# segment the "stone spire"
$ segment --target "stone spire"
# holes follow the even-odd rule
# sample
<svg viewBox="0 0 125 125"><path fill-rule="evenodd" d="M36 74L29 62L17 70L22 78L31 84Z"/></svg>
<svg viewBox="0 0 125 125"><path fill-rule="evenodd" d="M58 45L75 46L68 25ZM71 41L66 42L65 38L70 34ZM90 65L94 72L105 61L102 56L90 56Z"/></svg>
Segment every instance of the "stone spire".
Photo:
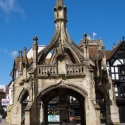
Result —
<svg viewBox="0 0 125 125"><path fill-rule="evenodd" d="M64 5L63 0L57 0L56 2L56 6L62 6L63 8Z"/></svg>
<svg viewBox="0 0 125 125"><path fill-rule="evenodd" d="M37 41L38 39L35 35L33 39L34 41L34 43L32 48L33 52L33 68L36 68L37 62L38 50L38 45Z"/></svg>
<svg viewBox="0 0 125 125"><path fill-rule="evenodd" d="M24 60L25 68L27 68L28 60L27 59L27 55L26 51L27 51L26 47L24 47Z"/></svg>
<svg viewBox="0 0 125 125"><path fill-rule="evenodd" d="M61 22L65 22L63 23L67 22L67 10L66 6L64 6L63 0L57 0L56 2L56 6L54 8L54 22L56 23Z"/></svg>
<svg viewBox="0 0 125 125"><path fill-rule="evenodd" d="M20 50L19 53L19 65L18 74L21 75L22 74L23 66L22 68L23 59L22 54L22 50Z"/></svg>
<svg viewBox="0 0 125 125"><path fill-rule="evenodd" d="M124 41L125 38L124 35L122 38L124 43L125 39Z"/></svg>

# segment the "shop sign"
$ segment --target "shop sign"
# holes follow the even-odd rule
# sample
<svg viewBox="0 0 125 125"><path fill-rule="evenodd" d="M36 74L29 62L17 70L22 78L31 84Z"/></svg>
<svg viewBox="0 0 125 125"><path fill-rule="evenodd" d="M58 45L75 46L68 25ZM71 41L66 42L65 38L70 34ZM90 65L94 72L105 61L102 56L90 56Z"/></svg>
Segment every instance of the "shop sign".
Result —
<svg viewBox="0 0 125 125"><path fill-rule="evenodd" d="M1 101L1 105L4 105L8 106L9 104L9 99L2 99Z"/></svg>

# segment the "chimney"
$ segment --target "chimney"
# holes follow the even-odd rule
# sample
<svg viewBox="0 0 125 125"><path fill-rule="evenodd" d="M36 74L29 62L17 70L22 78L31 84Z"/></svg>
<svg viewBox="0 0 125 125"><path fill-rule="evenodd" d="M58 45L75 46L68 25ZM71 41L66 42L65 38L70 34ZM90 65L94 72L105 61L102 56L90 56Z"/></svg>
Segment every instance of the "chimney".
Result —
<svg viewBox="0 0 125 125"><path fill-rule="evenodd" d="M116 47L115 43L113 43L113 48L114 50L117 46Z"/></svg>

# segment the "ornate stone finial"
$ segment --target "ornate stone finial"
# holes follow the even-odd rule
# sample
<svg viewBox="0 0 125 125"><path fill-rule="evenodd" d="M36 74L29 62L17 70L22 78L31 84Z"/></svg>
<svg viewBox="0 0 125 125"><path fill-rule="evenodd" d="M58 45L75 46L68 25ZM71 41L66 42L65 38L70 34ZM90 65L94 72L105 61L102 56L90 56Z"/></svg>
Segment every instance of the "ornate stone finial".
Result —
<svg viewBox="0 0 125 125"><path fill-rule="evenodd" d="M35 35L33 39L33 40L37 42L38 39Z"/></svg>
<svg viewBox="0 0 125 125"><path fill-rule="evenodd" d="M56 2L56 6L64 6L63 0L57 0Z"/></svg>
<svg viewBox="0 0 125 125"><path fill-rule="evenodd" d="M35 35L33 39L34 40L33 49L33 50L38 49L38 45L37 41L38 39Z"/></svg>
<svg viewBox="0 0 125 125"><path fill-rule="evenodd" d="M20 50L19 53L19 57L22 57L22 50Z"/></svg>
<svg viewBox="0 0 125 125"><path fill-rule="evenodd" d="M115 43L113 43L113 49L117 47Z"/></svg>
<svg viewBox="0 0 125 125"><path fill-rule="evenodd" d="M87 38L87 34L85 32L84 34L84 38Z"/></svg>
<svg viewBox="0 0 125 125"><path fill-rule="evenodd" d="M24 58L25 66L26 68L27 62L27 55L26 51L27 51L26 47L24 47Z"/></svg>
<svg viewBox="0 0 125 125"><path fill-rule="evenodd" d="M96 48L96 58L98 61L99 57L99 45L97 43Z"/></svg>
<svg viewBox="0 0 125 125"><path fill-rule="evenodd" d="M124 39L125 37L123 36L122 38L124 43Z"/></svg>
<svg viewBox="0 0 125 125"><path fill-rule="evenodd" d="M102 46L102 50L105 50L105 46Z"/></svg>
<svg viewBox="0 0 125 125"><path fill-rule="evenodd" d="M25 55L27 50L25 46L24 49L24 55Z"/></svg>
<svg viewBox="0 0 125 125"><path fill-rule="evenodd" d="M56 6L54 8L54 22L56 23L60 22L60 21L64 23L68 22L67 21L67 10L66 6L64 6L63 0L57 0L56 2ZM59 25L61 23L57 24Z"/></svg>
<svg viewBox="0 0 125 125"><path fill-rule="evenodd" d="M36 68L38 56L38 45L37 41L38 39L35 35L33 39L34 41L34 43L32 48L33 52L33 68Z"/></svg>
<svg viewBox="0 0 125 125"><path fill-rule="evenodd" d="M88 36L85 32L84 34L85 42L84 42L86 46L88 45L87 36Z"/></svg>
<svg viewBox="0 0 125 125"><path fill-rule="evenodd" d="M20 76L22 73L22 68L23 70L22 65L23 59L22 54L22 50L20 50L19 53L19 68L18 72Z"/></svg>

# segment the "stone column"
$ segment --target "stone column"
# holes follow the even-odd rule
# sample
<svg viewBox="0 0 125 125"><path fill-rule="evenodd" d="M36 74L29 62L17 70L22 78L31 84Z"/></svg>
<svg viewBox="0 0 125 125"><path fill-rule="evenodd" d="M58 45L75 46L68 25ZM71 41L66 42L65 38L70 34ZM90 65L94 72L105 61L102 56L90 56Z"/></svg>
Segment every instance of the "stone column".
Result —
<svg viewBox="0 0 125 125"><path fill-rule="evenodd" d="M30 125L30 111L25 111L25 125Z"/></svg>
<svg viewBox="0 0 125 125"><path fill-rule="evenodd" d="M46 102L44 102L44 125L48 125L48 103Z"/></svg>
<svg viewBox="0 0 125 125"><path fill-rule="evenodd" d="M110 100L107 100L106 105L106 121L107 125L111 125L109 124L114 125L120 125L119 116L118 110L117 106L112 102L114 101L110 102L112 100L108 99ZM111 103L112 103L112 104L111 105Z"/></svg>
<svg viewBox="0 0 125 125"><path fill-rule="evenodd" d="M69 103L67 101L67 97L66 90L64 89L60 89L59 92L59 100L58 104L60 112L60 125L62 125L63 121L66 120L68 121L68 109Z"/></svg>
<svg viewBox="0 0 125 125"><path fill-rule="evenodd" d="M43 125L44 123L44 106L42 100L41 102L40 115L40 125Z"/></svg>
<svg viewBox="0 0 125 125"><path fill-rule="evenodd" d="M22 104L18 102L17 104L17 108L18 112L17 110L18 114L17 112L18 116L18 125L21 125L22 117Z"/></svg>
<svg viewBox="0 0 125 125"><path fill-rule="evenodd" d="M100 118L99 120L100 116L100 108L96 108L95 113L96 111L96 125L100 125Z"/></svg>
<svg viewBox="0 0 125 125"><path fill-rule="evenodd" d="M20 50L19 53L19 67L18 74L21 75L22 75L23 70L22 65L23 59L22 54L22 50Z"/></svg>
<svg viewBox="0 0 125 125"><path fill-rule="evenodd" d="M34 41L34 43L32 48L33 52L33 68L36 68L37 63L38 59L37 61L38 56L37 58L38 54L38 45L37 41L38 39L35 35L33 39Z"/></svg>
<svg viewBox="0 0 125 125"><path fill-rule="evenodd" d="M106 123L107 125L111 123L110 110L110 104L106 99Z"/></svg>

